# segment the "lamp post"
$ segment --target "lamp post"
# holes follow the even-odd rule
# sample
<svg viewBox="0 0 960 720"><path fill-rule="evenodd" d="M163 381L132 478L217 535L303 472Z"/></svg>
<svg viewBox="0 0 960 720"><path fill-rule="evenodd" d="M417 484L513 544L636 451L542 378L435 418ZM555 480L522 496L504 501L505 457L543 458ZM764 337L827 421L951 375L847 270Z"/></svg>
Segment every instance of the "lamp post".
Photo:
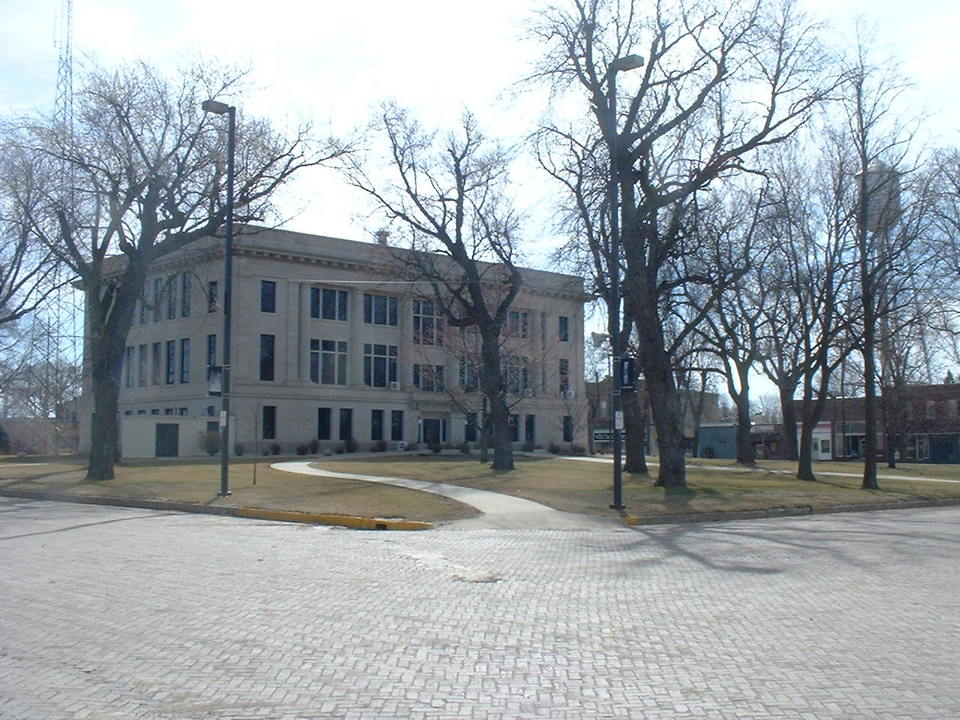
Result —
<svg viewBox="0 0 960 720"><path fill-rule="evenodd" d="M223 344L222 383L222 406L219 422L221 430L220 453L220 497L230 495L228 477L229 453L230 373L231 359L232 284L233 228L235 138L236 122L236 107L214 100L207 100L202 103L203 112L228 116L227 154L227 199L225 225L224 256Z"/></svg>
<svg viewBox="0 0 960 720"><path fill-rule="evenodd" d="M612 362L611 403L611 422L614 469L614 489L612 509L621 510L625 508L622 497L622 445L621 432L624 428L622 407L621 370L622 345L620 315L621 302L619 257L620 253L619 201L620 197L620 139L617 120L617 99L616 80L618 72L636 69L643 66L645 60L642 56L631 54L616 59L607 66L606 78L608 87L610 178L609 184L610 226L610 301L608 322L610 335Z"/></svg>

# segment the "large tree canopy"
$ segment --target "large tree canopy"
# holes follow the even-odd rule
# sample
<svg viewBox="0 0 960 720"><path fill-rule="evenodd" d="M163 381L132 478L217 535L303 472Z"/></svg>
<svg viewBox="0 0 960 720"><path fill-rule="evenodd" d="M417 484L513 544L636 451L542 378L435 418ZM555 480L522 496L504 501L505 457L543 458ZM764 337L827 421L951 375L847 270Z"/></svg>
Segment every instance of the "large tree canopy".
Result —
<svg viewBox="0 0 960 720"><path fill-rule="evenodd" d="M77 276L86 294L87 354L94 403L93 434L88 479L112 478L117 439L116 422L118 384L126 335L151 262L200 238L216 233L225 219L226 129L224 120L201 110L203 100L235 101L241 91L244 74L206 62L183 68L169 76L147 64L139 63L115 69L94 68L81 78L74 100L75 120L72 128L46 118L22 118L6 122L3 129L7 144L16 149L29 172L20 174L27 184L18 195L31 201L19 204L18 230L46 247ZM318 148L310 139L308 126L286 134L275 130L268 122L241 115L236 130L235 220L263 222L274 214L273 193L302 168L319 164L342 150L330 141ZM113 255L123 256L122 271L118 273L106 261Z"/></svg>

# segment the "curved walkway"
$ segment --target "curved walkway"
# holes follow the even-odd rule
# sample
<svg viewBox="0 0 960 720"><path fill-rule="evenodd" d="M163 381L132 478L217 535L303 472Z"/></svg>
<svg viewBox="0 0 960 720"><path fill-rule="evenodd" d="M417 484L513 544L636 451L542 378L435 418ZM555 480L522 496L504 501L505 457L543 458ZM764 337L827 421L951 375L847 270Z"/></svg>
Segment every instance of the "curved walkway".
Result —
<svg viewBox="0 0 960 720"><path fill-rule="evenodd" d="M484 490L449 484L424 481L408 478L377 476L335 472L313 466L313 461L291 461L271 464L272 468L287 472L323 477L356 480L384 484L441 495L473 507L484 514L479 517L455 521L442 526L448 529L504 528L515 529L594 529L602 527L608 528L618 523L618 518L603 518L564 512L530 500Z"/></svg>

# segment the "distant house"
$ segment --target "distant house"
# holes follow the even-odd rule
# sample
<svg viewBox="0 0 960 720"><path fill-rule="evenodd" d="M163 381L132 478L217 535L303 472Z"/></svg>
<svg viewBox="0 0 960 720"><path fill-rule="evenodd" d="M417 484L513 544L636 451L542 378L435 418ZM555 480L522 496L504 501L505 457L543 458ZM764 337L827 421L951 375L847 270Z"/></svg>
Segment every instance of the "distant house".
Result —
<svg viewBox="0 0 960 720"><path fill-rule="evenodd" d="M684 413L684 431L689 451L695 454L700 444L698 440L698 428L702 428L705 423L717 423L720 418L719 394L712 392L684 391L681 395ZM599 382L585 382L585 391L587 402L589 425L594 442L593 452L609 452L610 404L610 380L608 376ZM636 392L643 407L647 409L647 454L657 454L657 435L649 405L644 383L642 379L638 381Z"/></svg>
<svg viewBox="0 0 960 720"><path fill-rule="evenodd" d="M960 384L939 384L935 385L910 385L895 391L886 387L878 401L878 454L884 457L891 442L898 459L909 462L960 463ZM815 435L817 444L815 457L819 459L862 459L865 436L864 401L862 397L829 399Z"/></svg>

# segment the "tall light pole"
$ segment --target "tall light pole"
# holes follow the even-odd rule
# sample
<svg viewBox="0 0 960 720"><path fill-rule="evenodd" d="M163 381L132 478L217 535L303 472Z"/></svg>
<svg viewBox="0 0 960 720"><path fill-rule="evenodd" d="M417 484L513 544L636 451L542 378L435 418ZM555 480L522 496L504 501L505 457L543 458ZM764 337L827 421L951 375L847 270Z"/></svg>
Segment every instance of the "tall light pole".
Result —
<svg viewBox="0 0 960 720"><path fill-rule="evenodd" d="M610 299L608 323L609 327L612 359L611 406L611 422L614 466L614 492L612 509L621 510L625 508L622 497L622 444L621 433L624 428L622 405L621 370L622 345L620 315L621 300L620 281L620 225L619 221L620 191L620 138L617 119L617 99L616 80L618 72L638 69L644 65L644 57L637 55L626 55L615 60L608 65L606 76L609 97L608 101L609 109L608 126L610 165L609 197L610 213L610 258L608 271L610 275Z"/></svg>
<svg viewBox="0 0 960 720"><path fill-rule="evenodd" d="M231 337L232 306L233 211L234 195L236 108L216 100L206 100L201 104L204 112L222 115L226 114L228 118L227 153L227 199L225 225L224 258L223 341L222 383L221 392L222 405L219 423L221 428L220 449L220 497L230 495L228 479L229 455Z"/></svg>

